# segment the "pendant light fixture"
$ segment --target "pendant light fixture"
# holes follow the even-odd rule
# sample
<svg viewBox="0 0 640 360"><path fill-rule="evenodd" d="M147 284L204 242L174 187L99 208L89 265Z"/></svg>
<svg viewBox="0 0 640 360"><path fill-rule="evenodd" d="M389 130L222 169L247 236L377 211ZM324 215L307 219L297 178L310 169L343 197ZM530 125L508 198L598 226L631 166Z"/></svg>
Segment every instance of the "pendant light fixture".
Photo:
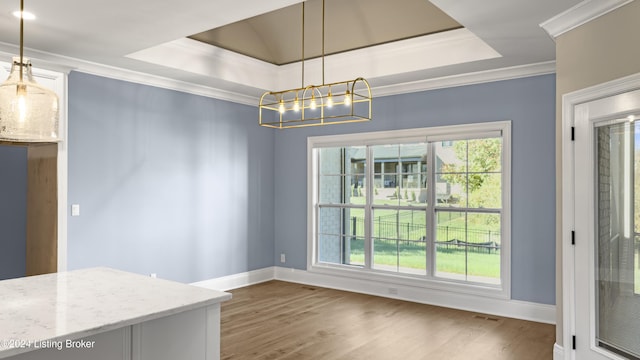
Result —
<svg viewBox="0 0 640 360"><path fill-rule="evenodd" d="M10 74L6 81L0 85L0 140L22 142L59 142L58 134L59 112L58 97L53 91L36 83L32 74L32 66L30 60L24 57L24 0L20 0L20 52L19 57L14 57Z"/></svg>
<svg viewBox="0 0 640 360"><path fill-rule="evenodd" d="M371 90L367 81L363 78L359 77L353 80L325 84L325 1L322 0L322 85L305 85L304 77L305 55L305 2L302 3L302 56L301 63L302 69L301 84L300 88L274 92L265 92L260 99L259 110L259 125L280 129L371 121Z"/></svg>

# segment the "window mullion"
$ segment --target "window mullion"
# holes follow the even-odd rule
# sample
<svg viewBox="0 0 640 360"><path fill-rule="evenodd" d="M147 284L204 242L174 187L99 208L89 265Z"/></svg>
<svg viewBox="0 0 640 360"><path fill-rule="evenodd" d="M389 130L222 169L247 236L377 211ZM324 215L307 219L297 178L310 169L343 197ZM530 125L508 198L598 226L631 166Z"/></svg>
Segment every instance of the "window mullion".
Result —
<svg viewBox="0 0 640 360"><path fill-rule="evenodd" d="M364 242L364 251L365 263L364 267L367 269L372 269L372 260L373 250L372 246L373 242L371 237L372 235L372 206L374 194L374 170L373 151L371 146L366 146L366 170L365 174L366 180L366 194L364 214L364 233L365 237Z"/></svg>
<svg viewBox="0 0 640 360"><path fill-rule="evenodd" d="M435 276L435 262L436 258L435 239L436 234L435 207L436 195L435 191L436 175L436 159L434 143L429 141L427 144L427 157L428 161L427 166L427 208L425 214L427 227L426 258L427 264L427 276L431 277Z"/></svg>

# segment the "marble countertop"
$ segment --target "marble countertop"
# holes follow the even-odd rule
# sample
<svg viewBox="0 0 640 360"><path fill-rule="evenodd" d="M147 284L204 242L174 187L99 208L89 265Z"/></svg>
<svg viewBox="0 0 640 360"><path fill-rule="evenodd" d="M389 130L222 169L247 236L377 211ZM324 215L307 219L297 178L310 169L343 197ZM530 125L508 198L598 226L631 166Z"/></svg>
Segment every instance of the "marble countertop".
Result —
<svg viewBox="0 0 640 360"><path fill-rule="evenodd" d="M0 359L33 350L27 344L50 340L77 339L185 311L215 304L230 299L232 294L107 268L94 268L0 281Z"/></svg>

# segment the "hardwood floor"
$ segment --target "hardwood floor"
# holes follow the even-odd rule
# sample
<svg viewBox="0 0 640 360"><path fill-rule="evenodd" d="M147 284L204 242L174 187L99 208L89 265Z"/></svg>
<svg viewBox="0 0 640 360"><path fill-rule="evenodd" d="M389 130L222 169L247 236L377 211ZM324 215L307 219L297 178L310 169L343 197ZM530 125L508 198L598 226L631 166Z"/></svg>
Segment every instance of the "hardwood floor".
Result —
<svg viewBox="0 0 640 360"><path fill-rule="evenodd" d="M551 359L555 337L555 327L551 325L499 317L317 287L277 281L272 281L231 291L234 299L221 305L221 359L275 359L335 359L400 360L507 359L528 360Z"/></svg>

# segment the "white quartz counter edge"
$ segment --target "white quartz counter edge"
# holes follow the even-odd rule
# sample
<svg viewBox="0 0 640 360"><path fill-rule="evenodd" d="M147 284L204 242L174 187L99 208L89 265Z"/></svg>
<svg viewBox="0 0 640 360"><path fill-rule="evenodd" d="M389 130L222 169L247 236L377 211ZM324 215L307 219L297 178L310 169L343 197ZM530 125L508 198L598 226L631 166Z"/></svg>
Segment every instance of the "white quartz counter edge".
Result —
<svg viewBox="0 0 640 360"><path fill-rule="evenodd" d="M106 268L82 270L0 281L0 354L0 359L35 350L33 344L37 342L63 340L74 340L191 310L210 306L231 299L231 294L160 279L156 279Z"/></svg>

